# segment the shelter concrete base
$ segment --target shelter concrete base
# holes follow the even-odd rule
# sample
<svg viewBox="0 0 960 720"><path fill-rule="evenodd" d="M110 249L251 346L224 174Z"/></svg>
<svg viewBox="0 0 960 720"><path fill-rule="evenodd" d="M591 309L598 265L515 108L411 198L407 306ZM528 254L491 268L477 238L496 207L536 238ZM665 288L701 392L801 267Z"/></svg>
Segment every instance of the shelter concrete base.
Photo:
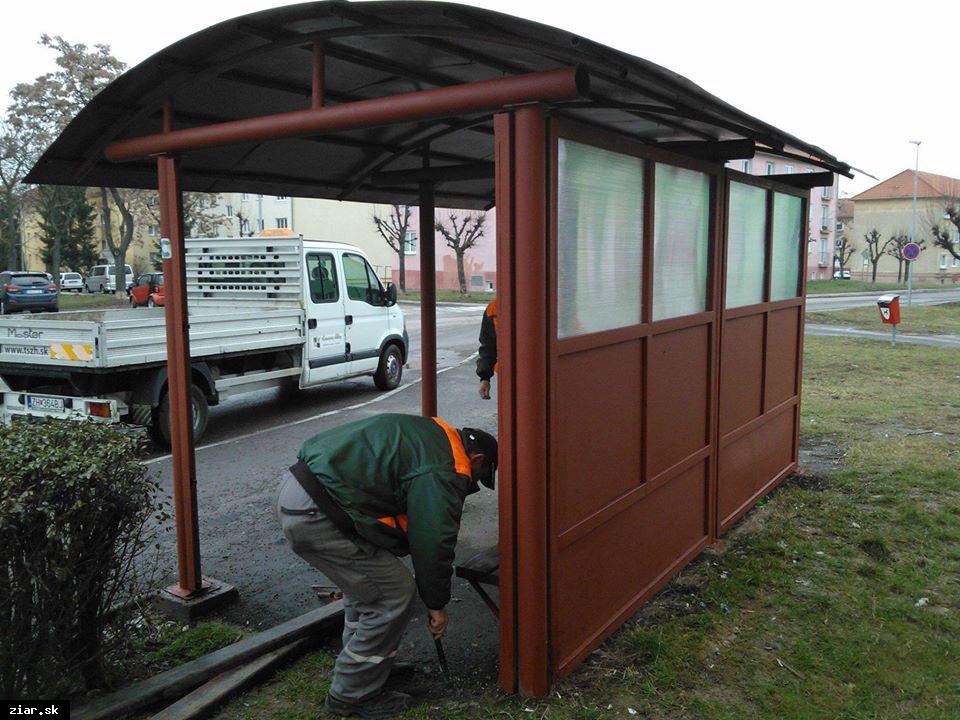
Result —
<svg viewBox="0 0 960 720"><path fill-rule="evenodd" d="M238 600L239 596L237 588L227 583L208 577L203 577L203 583L204 589L195 595L188 597L182 597L175 593L176 586L161 589L157 591L154 600L154 606L165 615L181 622L191 622L200 617L211 613Z"/></svg>

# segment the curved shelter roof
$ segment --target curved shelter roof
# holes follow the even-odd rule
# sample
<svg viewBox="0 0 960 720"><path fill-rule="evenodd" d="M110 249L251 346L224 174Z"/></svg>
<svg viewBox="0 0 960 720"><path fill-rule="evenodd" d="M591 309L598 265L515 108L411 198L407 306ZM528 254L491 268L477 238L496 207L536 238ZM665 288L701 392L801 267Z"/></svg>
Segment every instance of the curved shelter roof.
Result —
<svg viewBox="0 0 960 720"><path fill-rule="evenodd" d="M826 152L742 112L668 69L561 30L491 11L450 3L385 1L356 4L336 0L279 7L225 21L175 43L123 74L92 100L53 143L25 180L34 183L156 188L156 164L148 159L117 163L106 160L103 150L110 142L161 132L163 101L172 101L175 130L310 108L313 39L321 38L325 60L324 103L331 105L546 70L577 67L589 74L589 89L580 100L555 104L555 112L649 142L751 140L762 150L801 159L845 175L851 168ZM427 143L432 167L493 161L493 122L489 112L303 137L234 144L184 153L181 166L183 190L211 192L246 192L378 202L416 202L416 184L375 184L377 172L421 168ZM479 179L454 179L436 185L436 203L442 206L481 208L494 202L493 174Z"/></svg>

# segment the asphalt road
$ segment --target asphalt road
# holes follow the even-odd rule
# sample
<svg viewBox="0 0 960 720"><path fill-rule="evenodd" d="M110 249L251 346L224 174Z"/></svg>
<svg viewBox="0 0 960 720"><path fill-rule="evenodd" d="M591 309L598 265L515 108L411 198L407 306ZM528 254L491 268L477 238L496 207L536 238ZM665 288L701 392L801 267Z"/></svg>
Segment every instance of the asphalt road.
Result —
<svg viewBox="0 0 960 720"><path fill-rule="evenodd" d="M861 293L850 293L825 297L816 295L807 295L806 312L827 311L874 305L880 296L888 293L888 291L874 291ZM944 290L930 290L914 291L912 301L914 305L934 305L960 301L960 289L948 289ZM906 306L907 300L907 293L899 290L901 306Z"/></svg>

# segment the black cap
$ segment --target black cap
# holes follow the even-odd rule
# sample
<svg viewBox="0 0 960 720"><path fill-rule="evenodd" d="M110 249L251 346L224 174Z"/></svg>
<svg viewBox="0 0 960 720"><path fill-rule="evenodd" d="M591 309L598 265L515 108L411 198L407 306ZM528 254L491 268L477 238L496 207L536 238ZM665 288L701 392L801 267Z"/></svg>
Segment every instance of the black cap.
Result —
<svg viewBox="0 0 960 720"><path fill-rule="evenodd" d="M489 472L485 472L483 476L476 479L491 490L495 488L495 475L498 465L498 443L495 437L482 430L473 428L463 428L461 432L468 454L478 452L484 455L489 466Z"/></svg>

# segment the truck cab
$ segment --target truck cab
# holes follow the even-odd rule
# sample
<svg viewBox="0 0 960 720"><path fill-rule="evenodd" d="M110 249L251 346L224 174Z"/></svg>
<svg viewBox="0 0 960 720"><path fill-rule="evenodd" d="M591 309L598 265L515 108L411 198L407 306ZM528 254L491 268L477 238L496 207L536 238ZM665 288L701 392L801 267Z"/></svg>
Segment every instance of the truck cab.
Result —
<svg viewBox="0 0 960 720"><path fill-rule="evenodd" d="M372 374L378 388L388 390L400 385L408 344L402 313L396 302L396 290L391 282L385 288L365 256L355 247L333 243L304 241L303 262L305 273L303 302L306 314L307 334L302 368L301 386L305 387L351 375Z"/></svg>

